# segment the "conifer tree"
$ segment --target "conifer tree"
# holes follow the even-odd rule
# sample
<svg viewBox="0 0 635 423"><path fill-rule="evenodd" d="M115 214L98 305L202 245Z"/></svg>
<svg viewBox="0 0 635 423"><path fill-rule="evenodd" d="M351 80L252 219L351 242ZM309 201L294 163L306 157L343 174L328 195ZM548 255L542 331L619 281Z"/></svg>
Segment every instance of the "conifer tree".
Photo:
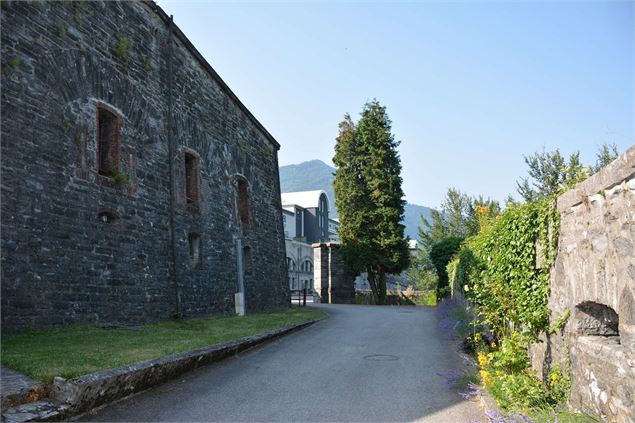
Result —
<svg viewBox="0 0 635 423"><path fill-rule="evenodd" d="M342 253L345 261L353 272L367 272L374 299L377 304L385 304L386 294L386 273L398 273L407 268L409 261L408 243L404 236L404 226L401 222L404 212L404 206L400 160L397 150L398 144L391 132L391 122L386 114L386 110L378 101L374 100L365 104L359 121L356 126L348 114L339 125L340 130L336 142L334 162L337 168L334 183L336 206L340 215L340 224L339 233Z"/></svg>

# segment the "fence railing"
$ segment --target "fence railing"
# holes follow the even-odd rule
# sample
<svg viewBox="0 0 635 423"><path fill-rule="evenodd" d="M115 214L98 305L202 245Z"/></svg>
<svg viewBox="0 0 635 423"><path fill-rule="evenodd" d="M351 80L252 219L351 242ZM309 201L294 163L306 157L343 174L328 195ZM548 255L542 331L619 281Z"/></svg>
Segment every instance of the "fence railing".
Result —
<svg viewBox="0 0 635 423"><path fill-rule="evenodd" d="M293 304L297 303L300 306L306 306L307 298L307 296L309 296L311 301L312 301L312 294L308 292L308 289L304 288L306 289L292 290L290 291L291 295L291 303Z"/></svg>

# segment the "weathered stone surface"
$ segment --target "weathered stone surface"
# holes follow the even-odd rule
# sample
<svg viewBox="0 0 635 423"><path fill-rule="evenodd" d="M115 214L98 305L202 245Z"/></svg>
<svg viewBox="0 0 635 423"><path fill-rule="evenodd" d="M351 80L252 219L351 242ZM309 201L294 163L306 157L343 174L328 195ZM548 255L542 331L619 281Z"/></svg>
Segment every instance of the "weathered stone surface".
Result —
<svg viewBox="0 0 635 423"><path fill-rule="evenodd" d="M50 393L48 387L18 372L3 366L0 369L0 385L1 405L2 409L29 402L35 402L42 398L47 397Z"/></svg>
<svg viewBox="0 0 635 423"><path fill-rule="evenodd" d="M635 310L633 304L635 288L635 145L612 163L556 200L561 219L557 257L551 272L549 307L552 311L551 320L555 320L569 310L571 315L562 333L543 336L543 343L531 345L532 366L546 377L553 364L566 365L568 354L571 360L572 386L570 401L574 407L599 414L610 421L635 422L635 409L632 396L635 391Z"/></svg>
<svg viewBox="0 0 635 423"><path fill-rule="evenodd" d="M618 315L614 310L606 306L592 302L585 302L576 306L573 316L573 321L575 325L575 332L580 335L611 336L619 336L618 325Z"/></svg>
<svg viewBox="0 0 635 423"><path fill-rule="evenodd" d="M168 16L152 2L2 2L1 179L2 331L80 322L91 323L135 324L172 317L180 301L180 312L187 316L233 311L237 280L235 239L252 248L253 272L245 277L246 306L248 311L287 306L289 298L280 201L277 155L278 144L240 102L176 26L173 37L173 72L168 70ZM97 105L103 105L121 116L118 156L120 179L105 176L97 170ZM168 146L167 142L168 86L172 80L173 123L176 152L174 163L176 260L172 272L170 249ZM186 201L184 152L195 152L199 159L199 207L192 207ZM250 224L243 223L238 215L236 178L243 177L248 181ZM187 237L191 232L200 236L200 261L192 262Z"/></svg>
<svg viewBox="0 0 635 423"><path fill-rule="evenodd" d="M24 404L16 407L8 409L2 412L2 421L8 423L18 423L36 421L59 421L66 417L68 412L68 408L67 406L50 401L39 401L32 403Z"/></svg>

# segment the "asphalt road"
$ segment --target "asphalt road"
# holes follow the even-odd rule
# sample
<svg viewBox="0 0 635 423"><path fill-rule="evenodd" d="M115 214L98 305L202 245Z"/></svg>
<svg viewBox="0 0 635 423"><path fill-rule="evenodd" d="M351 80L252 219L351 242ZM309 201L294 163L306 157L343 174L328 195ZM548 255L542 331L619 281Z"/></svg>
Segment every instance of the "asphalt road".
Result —
<svg viewBox="0 0 635 423"><path fill-rule="evenodd" d="M338 421L377 422L381 421L462 422L481 420L483 415L477 402L464 400L446 385L445 379L437 374L461 368L461 361L453 344L438 333L433 309L419 307L381 307L350 305L319 305L330 317L306 329L221 363L196 370L178 379L102 409L80 419L98 421L156 421L315 422Z"/></svg>

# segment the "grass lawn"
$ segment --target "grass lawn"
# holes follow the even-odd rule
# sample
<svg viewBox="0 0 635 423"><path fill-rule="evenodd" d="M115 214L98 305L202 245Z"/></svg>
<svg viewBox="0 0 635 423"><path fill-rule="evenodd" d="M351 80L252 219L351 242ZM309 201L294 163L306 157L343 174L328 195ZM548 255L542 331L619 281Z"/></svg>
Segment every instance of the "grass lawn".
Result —
<svg viewBox="0 0 635 423"><path fill-rule="evenodd" d="M313 309L293 307L286 310L248 315L244 317L232 316L215 316L184 321L166 321L133 329L119 328L107 329L84 325L74 325L61 328L30 331L21 335L2 336L1 343L2 354L0 360L3 365L17 370L35 379L48 383L52 382L53 376L60 376L68 379L101 370L131 364L139 361L156 358L166 355L195 349L226 341L248 336L324 316L323 312Z"/></svg>

